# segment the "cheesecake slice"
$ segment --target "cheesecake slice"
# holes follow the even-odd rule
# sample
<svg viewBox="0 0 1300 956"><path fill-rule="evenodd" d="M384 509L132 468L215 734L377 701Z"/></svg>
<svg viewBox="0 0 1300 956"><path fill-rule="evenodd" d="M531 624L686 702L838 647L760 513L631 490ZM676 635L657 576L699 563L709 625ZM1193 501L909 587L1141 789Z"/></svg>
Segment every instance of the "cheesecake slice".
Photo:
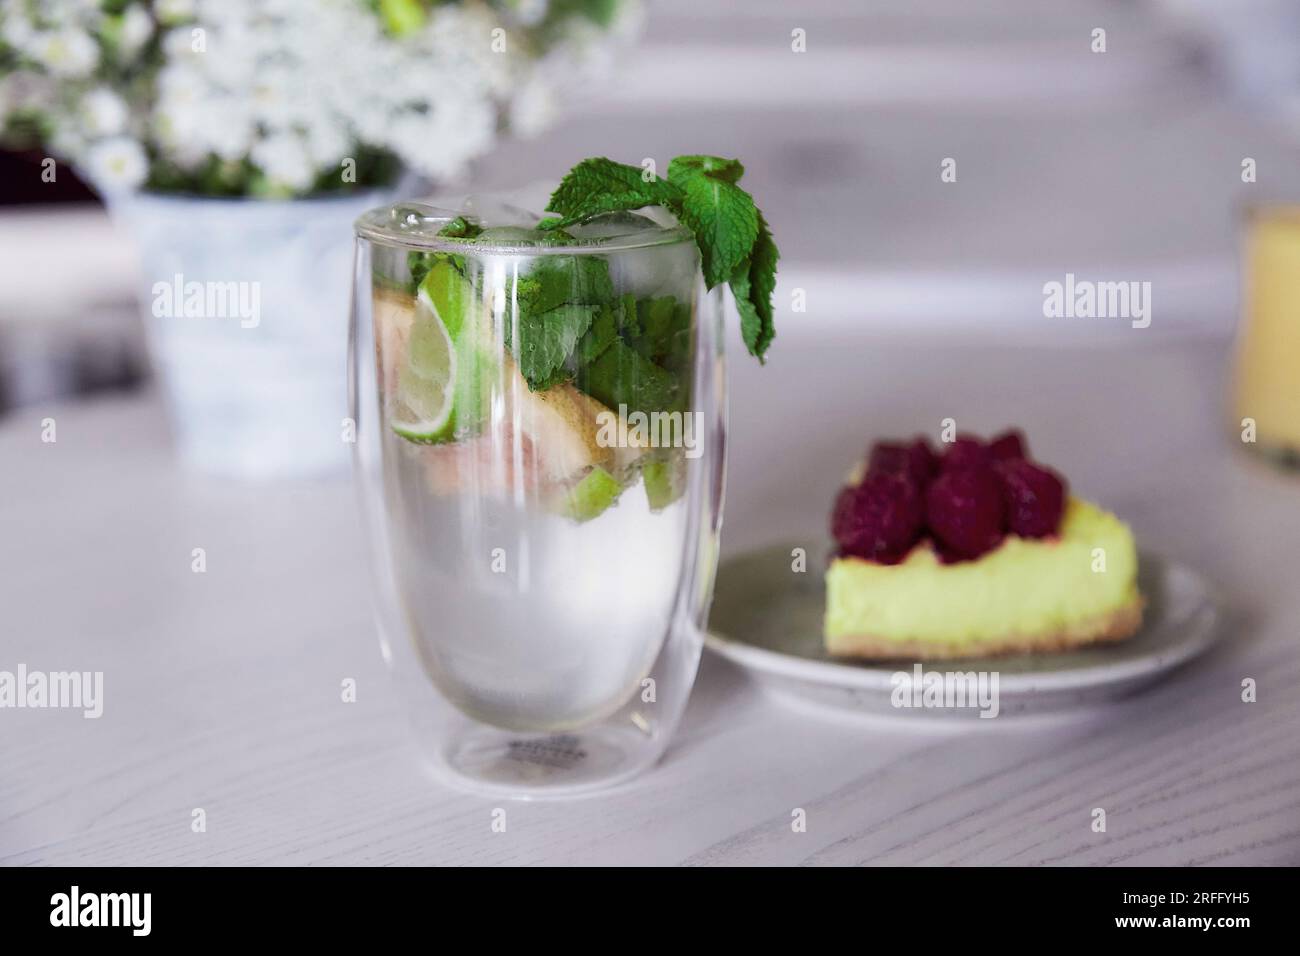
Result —
<svg viewBox="0 0 1300 956"><path fill-rule="evenodd" d="M1080 498L1069 498L1057 537L1038 539L1007 535L997 548L975 560L944 564L929 541L916 545L903 561L891 565L854 557L833 558L827 573L826 646L831 655L873 658L945 658L1056 650L1127 638L1140 627L1143 603L1136 584L1137 558L1132 532L1119 518Z"/></svg>
<svg viewBox="0 0 1300 956"><path fill-rule="evenodd" d="M1052 651L1126 639L1141 626L1143 603L1137 584L1138 557L1132 531L1118 517L1068 492L1062 476L1028 458L1021 434L1012 431L988 443L962 436L940 456L922 438L909 445L879 442L868 460L851 473L836 502L831 526L838 547L826 573L825 647L830 655L878 659L932 659Z"/></svg>

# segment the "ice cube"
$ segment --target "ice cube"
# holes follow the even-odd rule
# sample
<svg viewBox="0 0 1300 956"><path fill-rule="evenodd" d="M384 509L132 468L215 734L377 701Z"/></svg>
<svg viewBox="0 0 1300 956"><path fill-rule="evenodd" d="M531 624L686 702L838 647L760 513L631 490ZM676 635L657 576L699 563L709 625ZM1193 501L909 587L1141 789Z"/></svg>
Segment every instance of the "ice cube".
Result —
<svg viewBox="0 0 1300 956"><path fill-rule="evenodd" d="M537 214L499 197L479 194L472 194L463 198L458 205L458 213L473 220L486 229L500 227L520 227L526 229L534 227L541 217Z"/></svg>
<svg viewBox="0 0 1300 956"><path fill-rule="evenodd" d="M600 239L616 237L625 237L634 238L646 233L660 232L664 227L650 217L641 214L625 211L616 211L599 215L583 222L566 227L569 233L579 239Z"/></svg>

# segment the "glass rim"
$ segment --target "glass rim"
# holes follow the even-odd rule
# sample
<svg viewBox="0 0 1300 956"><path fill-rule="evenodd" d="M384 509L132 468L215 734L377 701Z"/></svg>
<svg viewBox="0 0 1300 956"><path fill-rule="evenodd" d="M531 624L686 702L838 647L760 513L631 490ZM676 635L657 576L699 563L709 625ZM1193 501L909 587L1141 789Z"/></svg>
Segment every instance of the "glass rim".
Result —
<svg viewBox="0 0 1300 956"><path fill-rule="evenodd" d="M467 214L419 201L406 201L370 209L355 220L354 231L358 238L400 248L465 254L530 256L603 254L693 241L693 233L683 225L661 226L655 230L644 230L633 235L616 235L543 243L523 239L514 241L500 240L485 242L480 240L436 235L437 229L456 218Z"/></svg>

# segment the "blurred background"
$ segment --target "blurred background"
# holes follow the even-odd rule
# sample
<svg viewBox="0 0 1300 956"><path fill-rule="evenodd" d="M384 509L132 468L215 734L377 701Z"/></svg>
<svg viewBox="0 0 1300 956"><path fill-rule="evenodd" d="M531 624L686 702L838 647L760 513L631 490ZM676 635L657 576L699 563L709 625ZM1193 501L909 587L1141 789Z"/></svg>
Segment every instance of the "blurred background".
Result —
<svg viewBox="0 0 1300 956"><path fill-rule="evenodd" d="M1300 662L1296 475L1270 466L1300 457L1300 0L75 0L0 0L0 664L107 671L109 721L26 711L0 718L6 785L0 799L0 862L314 862L634 860L790 861L921 860L1131 863L1294 863ZM679 746L660 776L603 815L533 809L505 848L464 805L433 797L393 731L399 715L374 646L366 555L342 434L353 219L363 210L421 194L511 190L554 180L585 156L664 165L682 153L736 156L780 247L774 343L760 366L728 327L730 406L724 556L778 542L804 542L812 565L830 548L826 517L843 476L874 439L938 433L945 418L978 435L1022 427L1034 456L1133 526L1142 551L1200 571L1221 596L1224 641L1214 655L1162 689L1051 725L1010 720L986 734L840 725L768 706L739 669L707 654ZM1072 274L1086 281L1150 283L1150 322L1045 316L1043 286ZM259 319L169 317L175 277L258 288ZM1080 806L1129 806L1113 841L1082 830ZM813 851L782 842L792 806L816 808ZM189 812L198 800L213 811L211 834L191 834ZM338 706L342 677L363 688L356 706ZM1238 707L1244 679L1259 680L1259 703Z"/></svg>
<svg viewBox="0 0 1300 956"><path fill-rule="evenodd" d="M1265 198L1300 198L1300 4L1283 0L841 0L724 2L665 0L639 3L514 0L492 4L355 3L380 25L352 42L359 71L290 40L301 3L268 3L253 35L237 20L244 5L194 2L4 2L4 102L11 129L0 184L0 416L33 403L113 401L126 393L167 408L185 460L213 463L185 432L198 421L230 418L230 380L180 354L193 345L149 335L136 294L183 265L241 263L226 270L240 277L313 223L326 235L290 288L321 285L309 322L334 345L286 340L268 368L310 351L325 368L302 394L331 397L329 427L335 429L345 305L347 224L358 208L415 192L510 189L558 177L582 156L608 154L628 163L698 152L737 156L781 246L776 342L768 369L748 360L733 337L733 471L747 474L755 503L779 511L800 488L796 473L764 460L764 420L853 402L876 410L884 428L930 430L946 409L1003 393L1004 403L970 412L996 428L1031 404L978 356L1046 348L1068 370L1071 351L1115 347L1124 360L1183 340L1216 343L1226 362L1239 314L1238 252L1244 207ZM1153 283L1153 324L1140 331L1119 320L1045 320L1042 285L1065 275ZM419 69L456 55L460 86L434 68L410 82L429 98L417 122L383 97L383 69ZM323 171L361 150L363 178L341 198L320 200ZM909 392L855 376L856 355L929 380ZM936 344L951 349L968 390L933 396L943 367L924 368ZM454 51L489 35L494 23L505 26L507 68ZM347 121L317 137L318 114L292 115L306 101L323 101ZM251 204L281 210L282 224L227 220ZM146 202L154 192L203 195L160 213ZM295 472L254 453L250 476ZM302 134L300 145L261 135L278 121ZM844 454L827 436L824 451L828 485ZM185 58L196 24L206 26L208 47ZM144 122L141 156L120 146ZM311 28L355 37L346 21ZM242 344L231 368L257 362ZM339 462L328 459L302 470L328 474ZM48 156L58 158L56 180L42 177ZM293 149L306 150L306 173L294 167ZM278 394L280 405L316 401ZM373 52L403 42L416 50ZM454 88L446 103L428 91ZM863 421L864 444L879 423Z"/></svg>

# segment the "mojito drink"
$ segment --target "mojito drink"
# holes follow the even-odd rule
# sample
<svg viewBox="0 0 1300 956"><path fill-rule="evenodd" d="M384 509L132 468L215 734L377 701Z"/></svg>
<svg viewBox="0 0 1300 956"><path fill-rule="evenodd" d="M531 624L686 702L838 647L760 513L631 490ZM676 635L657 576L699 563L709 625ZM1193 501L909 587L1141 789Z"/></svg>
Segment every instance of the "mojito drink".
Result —
<svg viewBox="0 0 1300 956"><path fill-rule="evenodd" d="M371 258L375 360L382 439L383 505L401 625L429 680L462 712L483 723L519 731L568 731L609 716L640 693L673 624L692 540L684 497L690 464L702 451L704 419L693 402L698 254L689 232L632 212L614 213L563 229L538 230L536 218L516 209L485 216L472 204L454 215L425 209L420 215L423 234L435 233L436 248L376 245Z"/></svg>

